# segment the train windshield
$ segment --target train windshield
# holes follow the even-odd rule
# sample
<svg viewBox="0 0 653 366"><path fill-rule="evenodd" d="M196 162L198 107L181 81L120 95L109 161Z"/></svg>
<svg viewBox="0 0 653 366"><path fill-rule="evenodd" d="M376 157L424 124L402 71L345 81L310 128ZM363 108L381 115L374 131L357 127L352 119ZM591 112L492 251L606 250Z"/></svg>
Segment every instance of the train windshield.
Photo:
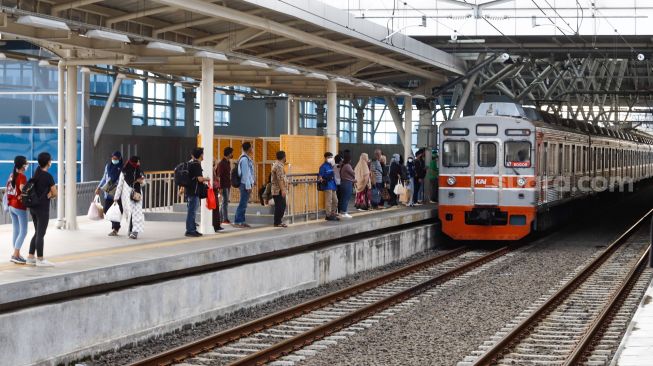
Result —
<svg viewBox="0 0 653 366"><path fill-rule="evenodd" d="M531 146L530 142L526 141L509 141L505 143L505 167L518 167L527 168L531 166Z"/></svg>
<svg viewBox="0 0 653 366"><path fill-rule="evenodd" d="M478 167L495 167L497 158L497 145L492 142L479 142L478 145Z"/></svg>
<svg viewBox="0 0 653 366"><path fill-rule="evenodd" d="M443 166L448 167L465 167L469 166L470 155L469 142L467 141L444 141L443 146L443 153L442 157L443 161Z"/></svg>

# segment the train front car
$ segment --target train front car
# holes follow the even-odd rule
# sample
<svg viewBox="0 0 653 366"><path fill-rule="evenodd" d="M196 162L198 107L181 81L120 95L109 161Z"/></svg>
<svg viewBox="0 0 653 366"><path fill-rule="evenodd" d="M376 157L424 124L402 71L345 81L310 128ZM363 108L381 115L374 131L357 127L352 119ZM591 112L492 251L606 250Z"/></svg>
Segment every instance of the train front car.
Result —
<svg viewBox="0 0 653 366"><path fill-rule="evenodd" d="M456 240L518 240L529 234L536 214L535 199L536 190L534 149L536 136L535 127L526 117L524 110L518 104L506 103L482 103L475 115L443 123L440 127L439 215L444 233Z"/></svg>

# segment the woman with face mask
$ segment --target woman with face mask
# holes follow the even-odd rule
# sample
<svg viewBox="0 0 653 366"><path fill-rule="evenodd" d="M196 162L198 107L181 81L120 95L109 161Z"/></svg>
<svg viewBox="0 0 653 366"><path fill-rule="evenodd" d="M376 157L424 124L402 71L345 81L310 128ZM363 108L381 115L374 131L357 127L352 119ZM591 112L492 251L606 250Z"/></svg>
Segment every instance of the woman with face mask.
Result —
<svg viewBox="0 0 653 366"><path fill-rule="evenodd" d="M126 219L129 224L129 237L132 239L137 239L139 234L144 231L144 215L142 205L142 188L145 184L145 176L141 168L140 158L137 156L132 156L124 166L118 182L118 186L115 194L116 200L120 200L126 213Z"/></svg>
<svg viewBox="0 0 653 366"><path fill-rule="evenodd" d="M123 168L123 159L120 151L115 151L112 155L110 160L105 167L103 176L96 190L96 195L104 194L104 211L105 215L114 202L115 192L117 188L119 179ZM109 236L117 236L121 226L119 222L111 222L112 230L109 234ZM117 200L121 211L123 211L121 200Z"/></svg>

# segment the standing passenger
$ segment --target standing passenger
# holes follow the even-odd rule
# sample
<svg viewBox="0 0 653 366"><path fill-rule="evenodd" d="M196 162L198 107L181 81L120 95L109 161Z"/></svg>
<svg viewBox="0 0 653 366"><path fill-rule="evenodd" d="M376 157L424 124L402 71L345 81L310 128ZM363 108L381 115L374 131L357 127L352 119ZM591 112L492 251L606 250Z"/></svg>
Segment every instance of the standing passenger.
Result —
<svg viewBox="0 0 653 366"><path fill-rule="evenodd" d="M381 163L382 151L379 149L375 149L373 159L370 165L371 174L374 179L371 182L375 191L372 196L372 208L377 209L383 206L383 201L381 198L381 194L383 190L384 186L383 173L383 167Z"/></svg>
<svg viewBox="0 0 653 366"><path fill-rule="evenodd" d="M341 154L337 154L334 158L335 165L334 168L334 178L336 185L336 195L339 203L342 201L342 193L341 180L341 176L340 176L343 158Z"/></svg>
<svg viewBox="0 0 653 366"><path fill-rule="evenodd" d="M406 167L407 177L408 183L406 188L408 191L408 196L409 200L407 205L410 207L414 206L415 201L413 197L416 191L416 187L418 187L415 182L417 180L416 175L416 165L414 160L412 156L408 156Z"/></svg>
<svg viewBox="0 0 653 366"><path fill-rule="evenodd" d="M115 197L119 199L126 214L125 216L129 225L129 238L133 239L137 239L139 233L143 232L144 228L144 216L142 206L142 187L145 183L145 177L140 165L140 158L132 155L123 168L116 191Z"/></svg>
<svg viewBox="0 0 653 366"><path fill-rule="evenodd" d="M351 154L350 150L345 150L343 154L343 160L340 167L341 189L341 197L338 197L339 207L339 212L343 218L353 218L348 212L348 207L352 196L354 183L356 182L355 173L351 165Z"/></svg>
<svg viewBox="0 0 653 366"><path fill-rule="evenodd" d="M123 166L123 159L120 151L116 151L111 155L111 160L105 165L104 174L96 190L95 194L98 195L103 192L105 201L104 202L104 213L106 214L110 207L113 205L115 193ZM117 236L121 227L120 222L111 222L112 226L112 231L107 235L112 236ZM121 200L117 200L121 213L123 210Z"/></svg>
<svg viewBox="0 0 653 366"><path fill-rule="evenodd" d="M16 156L14 160L14 167L8 181L5 193L8 200L8 210L11 217L13 228L12 245L14 250L12 255L10 261L17 264L25 264L26 260L20 255L20 251L27 233L28 219L27 210L21 200L21 194L24 186L27 182L25 172L28 166L27 160L25 156Z"/></svg>
<svg viewBox="0 0 653 366"><path fill-rule="evenodd" d="M231 164L230 160L233 159L233 148L227 146L224 150L224 156L220 162L219 162L216 175L219 177L219 181L222 198L222 203L220 209L221 216L223 224L229 224L231 223L228 216L228 210L230 190L231 184L230 180Z"/></svg>
<svg viewBox="0 0 653 366"><path fill-rule="evenodd" d="M286 208L286 204L287 186L286 177L284 169L284 166L286 162L286 153L283 151L278 151L276 154L277 161L273 164L271 176L271 189L275 204L274 215L274 226L285 228L288 226L282 221Z"/></svg>
<svg viewBox="0 0 653 366"><path fill-rule="evenodd" d="M213 166L213 180L212 184L213 192L215 198L216 208L212 212L212 225L216 233L221 231L225 229L221 225L220 197L220 179L218 173L217 175L219 162L220 161L216 160Z"/></svg>
<svg viewBox="0 0 653 366"><path fill-rule="evenodd" d="M399 154L393 154L393 156L390 164L388 178L389 176L389 185L390 183L389 189L390 199L389 206L398 206L398 198L394 191L396 186L400 180L401 174L401 161L400 163L401 158Z"/></svg>
<svg viewBox="0 0 653 366"><path fill-rule="evenodd" d="M332 153L328 152L324 153L325 162L319 167L318 180L318 184L325 193L326 213L326 221L340 221L336 214L338 203L338 199L336 193L336 188L334 174L334 169L335 161Z"/></svg>
<svg viewBox="0 0 653 366"><path fill-rule="evenodd" d="M423 197L424 181L426 177L427 172L426 167L425 156L426 148L422 148L417 151L416 155L415 166L415 185L413 193L413 203L419 205L422 200L423 202Z"/></svg>
<svg viewBox="0 0 653 366"><path fill-rule="evenodd" d="M39 267L51 267L55 265L44 259L44 237L46 233L49 221L50 204L50 200L58 195L53 176L47 171L51 166L51 156L48 152L43 152L38 155L38 168L33 177L34 190L39 200L36 206L30 208L30 212L34 226L35 232L30 244L29 255L26 261L28 265L35 265Z"/></svg>
<svg viewBox="0 0 653 366"><path fill-rule="evenodd" d="M250 142L245 142L242 146L242 153L238 161L238 175L240 178L240 184L239 188L240 194L240 200L236 212L234 226L240 228L248 228L251 226L246 223L246 211L250 195L255 183L254 170L253 162L250 157L252 153L252 146Z"/></svg>
<svg viewBox="0 0 653 366"><path fill-rule="evenodd" d="M190 183L187 189L186 195L188 204L188 208L186 222L186 229L185 236L190 237L198 237L203 235L197 231L196 219L197 210L200 205L200 189L204 188L199 186L207 180L203 175L203 171L201 165L203 159L204 149L200 147L194 149L188 167L188 172Z"/></svg>
<svg viewBox="0 0 653 366"><path fill-rule="evenodd" d="M356 208L361 211L368 210L369 208L368 193L371 186L371 182L372 174L370 173L368 153L362 153L358 162L355 168L356 194Z"/></svg>

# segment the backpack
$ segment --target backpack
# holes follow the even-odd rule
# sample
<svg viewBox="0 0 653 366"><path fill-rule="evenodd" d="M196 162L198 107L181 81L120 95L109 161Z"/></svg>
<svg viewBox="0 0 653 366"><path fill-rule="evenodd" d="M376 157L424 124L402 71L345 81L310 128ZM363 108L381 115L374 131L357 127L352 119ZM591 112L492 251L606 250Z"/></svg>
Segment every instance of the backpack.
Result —
<svg viewBox="0 0 653 366"><path fill-rule="evenodd" d="M37 178L31 178L24 186L21 195L21 200L24 206L28 208L34 208L39 206L41 202L41 198L36 191L36 186Z"/></svg>
<svg viewBox="0 0 653 366"><path fill-rule="evenodd" d="M231 171L231 178L230 176L231 186L234 188L239 188L241 183L241 178L239 174L239 166L242 158L243 157L239 158L237 163Z"/></svg>
<svg viewBox="0 0 653 366"><path fill-rule="evenodd" d="M191 180L189 174L189 162L183 162L175 167L174 172L174 179L175 183L179 186L186 187L190 186Z"/></svg>

